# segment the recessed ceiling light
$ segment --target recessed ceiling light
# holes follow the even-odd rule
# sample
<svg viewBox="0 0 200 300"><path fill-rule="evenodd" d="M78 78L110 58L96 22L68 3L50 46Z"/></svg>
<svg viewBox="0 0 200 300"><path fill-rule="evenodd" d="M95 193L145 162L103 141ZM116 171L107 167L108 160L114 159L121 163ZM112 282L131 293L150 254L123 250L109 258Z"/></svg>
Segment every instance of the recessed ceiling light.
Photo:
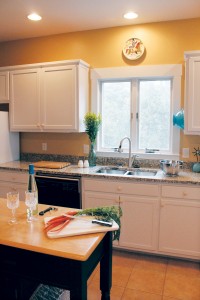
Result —
<svg viewBox="0 0 200 300"><path fill-rule="evenodd" d="M124 14L124 18L127 19L133 19L138 17L138 15L136 13L132 12L128 12Z"/></svg>
<svg viewBox="0 0 200 300"><path fill-rule="evenodd" d="M33 21L38 21L42 19L42 17L35 13L28 15L28 19L29 19Z"/></svg>

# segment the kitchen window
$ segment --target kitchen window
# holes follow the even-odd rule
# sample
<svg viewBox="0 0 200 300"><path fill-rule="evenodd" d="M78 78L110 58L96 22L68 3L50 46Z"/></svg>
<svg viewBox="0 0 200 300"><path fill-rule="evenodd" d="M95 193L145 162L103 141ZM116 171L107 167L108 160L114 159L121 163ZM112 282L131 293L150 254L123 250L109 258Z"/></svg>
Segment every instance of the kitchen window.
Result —
<svg viewBox="0 0 200 300"><path fill-rule="evenodd" d="M162 158L171 156L178 159L179 153L180 129L173 126L173 116L180 108L181 74L182 65L165 65L163 66L150 66L95 69L92 72L92 110L97 113L101 113L102 117L102 125L98 136L97 149L99 155L111 154L122 155L114 152L119 145L120 140L126 136L130 138L132 142L132 152L137 153L145 157L147 156L148 149L153 149L157 158ZM128 151L128 143L123 142L123 149L125 153Z"/></svg>

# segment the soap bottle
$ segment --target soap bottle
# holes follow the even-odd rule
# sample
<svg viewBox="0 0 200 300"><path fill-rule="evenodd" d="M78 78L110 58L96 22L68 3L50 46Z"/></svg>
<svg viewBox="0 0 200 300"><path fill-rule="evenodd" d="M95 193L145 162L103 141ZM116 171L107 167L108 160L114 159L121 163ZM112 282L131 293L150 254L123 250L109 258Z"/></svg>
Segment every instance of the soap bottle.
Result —
<svg viewBox="0 0 200 300"><path fill-rule="evenodd" d="M34 174L34 166L35 165L31 164L29 166L29 172L28 185L27 190L30 192L36 192L37 199L37 203L33 211L33 215L37 215L38 213L38 193L37 186Z"/></svg>

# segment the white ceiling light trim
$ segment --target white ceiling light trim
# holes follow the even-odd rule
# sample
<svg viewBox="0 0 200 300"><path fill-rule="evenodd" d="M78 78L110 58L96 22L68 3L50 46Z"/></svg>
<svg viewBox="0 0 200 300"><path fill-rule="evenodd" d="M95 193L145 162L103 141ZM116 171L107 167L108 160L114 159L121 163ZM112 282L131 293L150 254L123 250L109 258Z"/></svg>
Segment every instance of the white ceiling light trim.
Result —
<svg viewBox="0 0 200 300"><path fill-rule="evenodd" d="M134 12L130 12L132 11L125 13L124 16L125 19L134 19L138 17L138 16L139 15Z"/></svg>
<svg viewBox="0 0 200 300"><path fill-rule="evenodd" d="M34 21L38 21L42 19L43 18L39 15L35 13L33 13L29 15L26 17L30 20Z"/></svg>

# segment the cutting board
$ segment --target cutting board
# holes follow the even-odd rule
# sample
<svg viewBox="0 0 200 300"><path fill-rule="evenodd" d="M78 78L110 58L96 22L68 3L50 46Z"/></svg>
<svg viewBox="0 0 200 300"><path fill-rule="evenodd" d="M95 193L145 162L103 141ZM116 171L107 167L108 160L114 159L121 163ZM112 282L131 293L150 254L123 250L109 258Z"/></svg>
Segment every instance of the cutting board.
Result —
<svg viewBox="0 0 200 300"><path fill-rule="evenodd" d="M63 162L47 161L37 161L39 162L35 162L34 165L36 167L43 168L58 169L60 169L68 166L71 164L68 162Z"/></svg>
<svg viewBox="0 0 200 300"><path fill-rule="evenodd" d="M77 219L73 219L69 222L67 226L63 228L60 232L56 233L57 232L48 232L47 235L50 238L58 238L72 236L82 235L94 233L104 232L111 231L115 231L119 229L119 228L118 224L114 221L112 227L109 227L96 224L93 224L92 221L95 217L82 216L83 220ZM53 217L45 217L44 220L45 224Z"/></svg>

